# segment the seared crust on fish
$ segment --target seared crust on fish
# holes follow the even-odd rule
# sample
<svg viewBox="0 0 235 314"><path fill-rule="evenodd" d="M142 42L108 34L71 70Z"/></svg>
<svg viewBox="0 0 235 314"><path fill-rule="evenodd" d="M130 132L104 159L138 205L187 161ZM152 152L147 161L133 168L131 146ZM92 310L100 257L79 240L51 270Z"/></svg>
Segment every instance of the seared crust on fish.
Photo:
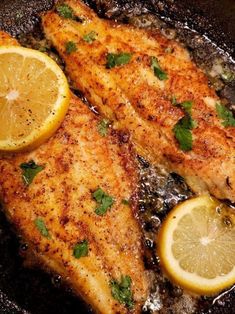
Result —
<svg viewBox="0 0 235 314"><path fill-rule="evenodd" d="M30 254L46 269L61 275L67 283L71 285L75 293L81 295L87 303L91 305L96 313L140 313L140 308L148 293L148 284L142 257L142 235L135 217L135 192L138 179L129 144L120 144L118 136L109 134L103 138L98 131L99 117L95 116L78 98L72 96L70 107L63 124L49 141L30 153L22 153L14 155L0 156L0 197L9 220L30 246ZM131 286L134 304L130 310L114 298L111 292L111 283L113 279L120 282L121 276L129 276L132 282ZM104 215L100 216L95 213L97 203L92 195L99 188L113 198L113 204ZM30 185L26 186L22 176L23 170L19 165L32 161L43 167ZM87 255L76 258L74 251L75 245L87 241L88 251ZM122 199L133 199L131 205L125 204Z"/></svg>
<svg viewBox="0 0 235 314"><path fill-rule="evenodd" d="M19 45L19 44L16 39L15 39L12 37L7 33L0 30L0 46L5 45L15 45L13 46Z"/></svg>
<svg viewBox="0 0 235 314"><path fill-rule="evenodd" d="M224 127L216 111L216 103L220 101L214 90L209 87L207 78L203 72L192 62L188 53L179 43L167 39L157 32L152 32L131 27L100 19L85 5L80 1L68 0L64 1L73 9L74 13L81 20L65 19L56 12L49 12L44 15L43 20L44 31L66 63L68 73L72 79L75 86L82 91L92 104L96 106L102 114L112 121L114 128L128 130L137 152L152 162L163 165L170 171L174 171L183 176L195 192L201 192L208 191L218 198L235 201L235 157L234 128L230 127ZM181 150L172 130L185 113L180 107L172 104L172 98L177 99L178 104L187 101L192 101L192 117L196 124L192 131L193 145L192 150L186 152ZM108 69L106 65L108 53L131 53L131 58L128 63ZM167 75L168 79L162 80L155 76L151 64L151 57L157 58L160 65ZM76 50L69 54L65 47L68 42L73 42L76 46ZM88 42L83 37L91 32L95 32L95 40Z"/></svg>

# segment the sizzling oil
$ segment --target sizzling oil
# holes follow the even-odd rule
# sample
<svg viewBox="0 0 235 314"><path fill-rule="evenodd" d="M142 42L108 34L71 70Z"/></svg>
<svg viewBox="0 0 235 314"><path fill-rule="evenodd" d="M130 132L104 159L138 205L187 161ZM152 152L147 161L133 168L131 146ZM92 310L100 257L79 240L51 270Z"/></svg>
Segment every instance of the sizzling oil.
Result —
<svg viewBox="0 0 235 314"><path fill-rule="evenodd" d="M160 167L151 165L139 156L138 159L140 178L138 187L139 191L139 218L144 234L145 256L145 264L150 273L152 283L152 289L150 294L143 307L143 312L174 314L211 313L222 313L225 304L228 309L235 299L235 290L233 289L213 298L201 297L194 297L188 294L179 287L172 284L163 274L159 264L159 259L156 253L158 244L156 240L159 229L164 218L171 209L177 204L193 195L181 177L174 173L167 173ZM234 74L234 64L224 55L217 51L215 46L210 43L210 41L189 29L179 28L177 36L177 30L170 27L154 15L150 14L141 14L144 9L140 7L127 16L124 13L121 18L139 27L143 27L153 29L160 28L164 35L172 39L184 41L183 42L189 47L193 57L198 64L207 74L213 86L223 98L224 103L230 105L235 102L234 90L233 83L235 79ZM45 40L39 27L34 32L27 35L21 35L19 39L22 45L43 51L50 55L64 70L64 64L53 49L48 41ZM53 277L52 279L53 285L57 287L61 285L61 278ZM226 310L224 313L235 313L232 306L230 311Z"/></svg>

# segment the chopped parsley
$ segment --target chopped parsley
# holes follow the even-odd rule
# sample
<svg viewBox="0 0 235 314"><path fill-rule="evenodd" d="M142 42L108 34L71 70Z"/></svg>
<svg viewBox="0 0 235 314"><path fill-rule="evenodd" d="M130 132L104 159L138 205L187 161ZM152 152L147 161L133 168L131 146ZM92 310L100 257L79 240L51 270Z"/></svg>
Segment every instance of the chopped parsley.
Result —
<svg viewBox="0 0 235 314"><path fill-rule="evenodd" d="M19 12L16 13L16 19L19 20L25 15L23 13L19 11Z"/></svg>
<svg viewBox="0 0 235 314"><path fill-rule="evenodd" d="M235 78L235 74L233 72L229 71L224 71L221 75L221 77L224 81L228 83L229 82L233 81Z"/></svg>
<svg viewBox="0 0 235 314"><path fill-rule="evenodd" d="M235 119L231 110L230 110L226 107L220 103L216 103L216 110L219 117L222 121L222 125L225 127L233 126L234 128L235 124Z"/></svg>
<svg viewBox="0 0 235 314"><path fill-rule="evenodd" d="M95 199L99 206L95 209L95 213L98 215L102 216L102 215L106 214L107 210L113 205L114 201L114 200L111 196L107 194L100 188L98 188L92 195L94 199Z"/></svg>
<svg viewBox="0 0 235 314"><path fill-rule="evenodd" d="M191 130L197 126L196 121L193 120L191 116L191 111L193 103L192 101L186 101L175 105L182 107L181 108L185 111L185 116L180 119L176 124L173 129L174 134L180 146L180 149L184 151L190 151L192 148L193 141L192 134Z"/></svg>
<svg viewBox="0 0 235 314"><path fill-rule="evenodd" d="M88 241L86 240L84 240L80 242L75 245L73 251L73 256L77 259L82 258L80 257L84 257L88 255Z"/></svg>
<svg viewBox="0 0 235 314"><path fill-rule="evenodd" d="M180 106L183 110L184 109L188 114L191 114L191 111L193 103L192 101L185 101L176 105Z"/></svg>
<svg viewBox="0 0 235 314"><path fill-rule="evenodd" d="M73 52L77 51L77 47L75 43L73 41L69 41L67 42L66 42L65 46L66 52L67 54L71 54Z"/></svg>
<svg viewBox="0 0 235 314"><path fill-rule="evenodd" d="M28 186L29 185L32 183L35 176L44 169L44 166L40 165L38 165L32 160L27 163L24 163L20 164L20 168L22 169L22 177L24 184Z"/></svg>
<svg viewBox="0 0 235 314"><path fill-rule="evenodd" d="M60 16L66 19L74 19L75 16L74 13L73 9L68 5L66 4L60 4L62 5L58 5L56 8L57 11Z"/></svg>
<svg viewBox="0 0 235 314"><path fill-rule="evenodd" d="M108 129L110 123L109 120L105 119L102 119L98 124L98 126L97 126L99 134L103 137L105 137L107 135Z"/></svg>
<svg viewBox="0 0 235 314"><path fill-rule="evenodd" d="M83 38L83 40L87 42L87 43L91 43L96 40L97 34L95 31L93 31L89 32L90 33L84 35Z"/></svg>
<svg viewBox="0 0 235 314"><path fill-rule="evenodd" d="M107 59L106 68L109 69L110 69L116 66L119 66L127 64L131 60L132 54L130 53L122 53L116 54L112 53L108 53L107 55Z"/></svg>
<svg viewBox="0 0 235 314"><path fill-rule="evenodd" d="M155 76L160 80L164 80L168 79L168 76L166 72L162 70L162 69L159 64L158 59L155 57L151 57L151 67L153 71Z"/></svg>
<svg viewBox="0 0 235 314"><path fill-rule="evenodd" d="M173 130L175 137L179 143L180 147L180 149L184 151L188 151L192 149L192 137L191 128L192 130L191 123L191 119L189 115L186 115L177 122L173 129Z"/></svg>
<svg viewBox="0 0 235 314"><path fill-rule="evenodd" d="M126 205L130 205L130 201L127 199L122 199L122 204Z"/></svg>
<svg viewBox="0 0 235 314"><path fill-rule="evenodd" d="M178 104L177 99L175 95L173 95L171 99L171 103L174 105L177 105Z"/></svg>
<svg viewBox="0 0 235 314"><path fill-rule="evenodd" d="M58 14L62 17L66 19L70 19L75 21L81 23L85 20L77 16L76 15L74 11L69 5L65 4L60 4L62 5L57 5L56 9Z"/></svg>
<svg viewBox="0 0 235 314"><path fill-rule="evenodd" d="M174 49L171 47L167 47L165 50L165 52L170 54L173 53Z"/></svg>
<svg viewBox="0 0 235 314"><path fill-rule="evenodd" d="M110 283L111 291L113 298L117 300L120 303L125 305L126 307L131 308L132 308L134 304L131 288L132 281L130 277L131 276L121 276L121 279L119 283L117 280L111 280Z"/></svg>
<svg viewBox="0 0 235 314"><path fill-rule="evenodd" d="M43 237L50 238L50 235L48 230L42 218L36 218L34 221L35 225Z"/></svg>

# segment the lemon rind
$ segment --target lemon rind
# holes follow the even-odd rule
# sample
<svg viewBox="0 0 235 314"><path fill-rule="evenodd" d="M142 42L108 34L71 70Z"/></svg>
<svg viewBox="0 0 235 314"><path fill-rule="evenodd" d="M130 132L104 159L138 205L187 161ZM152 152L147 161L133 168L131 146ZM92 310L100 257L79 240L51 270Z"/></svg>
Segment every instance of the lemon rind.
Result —
<svg viewBox="0 0 235 314"><path fill-rule="evenodd" d="M70 94L69 86L65 75L58 65L50 57L43 53L33 49L16 46L0 46L0 54L5 53L16 53L20 54L25 57L35 58L37 55L37 59L45 64L45 67L51 69L55 73L58 80L59 89L58 90L58 97L53 107L52 107L54 114L49 114L47 118L43 123L41 127L32 132L26 137L17 141L5 140L0 141L0 151L5 152L14 152L27 150L32 149L38 146L44 142L55 133L63 121L69 106Z"/></svg>
<svg viewBox="0 0 235 314"><path fill-rule="evenodd" d="M187 290L194 293L201 295L213 295L231 286L235 283L235 267L227 274L222 276L218 276L213 279L207 279L199 276L193 273L190 273L184 270L180 267L178 262L173 255L171 249L172 237L173 233L176 228L178 221L191 209L197 206L204 205L209 202L213 205L217 205L220 203L207 195L204 195L188 200L183 203L178 205L172 210L163 224L161 230L159 234L158 242L159 244L158 253L160 260L160 262L166 274L172 282L181 286ZM167 232L167 230L171 230L171 232Z"/></svg>

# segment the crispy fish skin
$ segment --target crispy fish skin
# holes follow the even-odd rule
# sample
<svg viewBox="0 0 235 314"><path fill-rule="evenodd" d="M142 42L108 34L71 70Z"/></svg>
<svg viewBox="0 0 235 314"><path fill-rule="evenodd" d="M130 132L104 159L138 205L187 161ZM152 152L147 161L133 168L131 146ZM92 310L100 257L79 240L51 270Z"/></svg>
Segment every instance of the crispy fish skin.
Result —
<svg viewBox="0 0 235 314"><path fill-rule="evenodd" d="M169 170L174 171L183 176L194 191L198 193L208 191L217 198L235 201L235 156L234 128L230 127L225 128L217 115L215 107L219 99L214 90L210 88L205 74L191 61L188 53L179 43L167 39L157 32L156 33L118 24L98 18L91 9L79 1L73 0L65 1L84 22L80 23L73 20L65 19L54 12L49 12L43 16L43 23L45 34L52 42L66 63L68 73L72 79L75 86L83 92L90 102L97 106L101 113L114 122L114 128L128 130L138 153L154 163L161 164ZM197 123L197 127L192 130L193 138L193 149L188 152L181 151L174 136L173 127L184 115L183 110L172 104L171 100L174 95L178 102L193 101L192 116ZM106 69L107 53L127 52L132 54L130 63L110 69ZM168 80L160 80L155 76L151 67L151 57L156 57L161 67L168 75ZM70 40L76 44L77 50L69 55L66 51L66 44ZM89 43L83 39L84 35L88 34L92 31L96 32L96 40Z"/></svg>
<svg viewBox="0 0 235 314"><path fill-rule="evenodd" d="M12 37L7 33L0 30L0 46L5 45L12 45L16 46L16 45L18 46L19 44L16 39Z"/></svg>
<svg viewBox="0 0 235 314"><path fill-rule="evenodd" d="M4 206L4 210L10 222L29 244L32 256L43 268L61 275L71 286L76 294L80 295L98 313L106 314L123 313L140 313L140 307L147 297L148 289L148 282L143 263L142 253L142 235L135 216L135 202L130 206L123 204L122 200L131 198L135 193L138 178L135 165L130 152L129 144L120 144L117 136L109 135L102 137L99 133L97 127L100 119L96 116L76 97L72 96L70 107L63 123L54 136L47 142L32 152L0 156L0 198ZM131 277L134 303L134 307L130 310L113 298L109 282L114 279L119 281L122 275ZM114 198L114 203L104 216L99 216L94 212L97 205L91 194L99 187ZM37 174L31 185L27 186L23 183L21 164L33 160L38 165L43 165L44 169ZM74 246L84 240L88 241L89 252L87 256L76 259L73 255ZM42 235L34 223L37 218L43 219L50 236L49 238ZM7 42L0 39L2 44Z"/></svg>

